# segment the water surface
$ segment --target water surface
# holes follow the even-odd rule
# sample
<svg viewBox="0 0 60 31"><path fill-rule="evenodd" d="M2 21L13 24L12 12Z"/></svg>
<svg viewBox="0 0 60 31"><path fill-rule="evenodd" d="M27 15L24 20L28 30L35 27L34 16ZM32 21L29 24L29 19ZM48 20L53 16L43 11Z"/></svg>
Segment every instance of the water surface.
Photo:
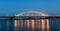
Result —
<svg viewBox="0 0 60 31"><path fill-rule="evenodd" d="M43 20L7 20L7 21L5 20L1 20L0 23L0 31L60 31L60 20L58 19L54 20L56 19L52 19L48 20L48 23L46 19L45 20L41 19Z"/></svg>

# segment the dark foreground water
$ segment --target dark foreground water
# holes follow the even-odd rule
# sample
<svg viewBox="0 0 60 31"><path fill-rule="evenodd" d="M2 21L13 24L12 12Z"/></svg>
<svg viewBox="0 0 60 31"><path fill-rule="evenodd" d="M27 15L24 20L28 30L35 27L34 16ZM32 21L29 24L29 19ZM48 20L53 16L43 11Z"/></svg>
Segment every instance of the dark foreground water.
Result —
<svg viewBox="0 0 60 31"><path fill-rule="evenodd" d="M0 23L0 31L60 31L60 20L58 19L54 20L56 19L52 19L48 20L47 21L45 20L1 20Z"/></svg>

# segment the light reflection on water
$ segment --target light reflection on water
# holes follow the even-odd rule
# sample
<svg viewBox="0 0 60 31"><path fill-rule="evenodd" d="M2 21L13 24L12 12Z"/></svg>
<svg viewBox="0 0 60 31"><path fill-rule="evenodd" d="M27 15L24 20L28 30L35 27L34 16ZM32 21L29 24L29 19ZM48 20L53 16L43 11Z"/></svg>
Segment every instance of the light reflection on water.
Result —
<svg viewBox="0 0 60 31"><path fill-rule="evenodd" d="M19 20L17 21L16 19L14 23L15 31L20 30L19 27L22 27L22 30L25 30L23 29L24 27L26 31L46 31L44 30L49 31L49 22L46 18L45 20L43 19L41 20Z"/></svg>
<svg viewBox="0 0 60 31"><path fill-rule="evenodd" d="M31 19L33 20L20 20L8 21L10 20L6 21L0 21L0 31L5 31L3 30L10 31L49 31L49 20L47 19L35 20Z"/></svg>

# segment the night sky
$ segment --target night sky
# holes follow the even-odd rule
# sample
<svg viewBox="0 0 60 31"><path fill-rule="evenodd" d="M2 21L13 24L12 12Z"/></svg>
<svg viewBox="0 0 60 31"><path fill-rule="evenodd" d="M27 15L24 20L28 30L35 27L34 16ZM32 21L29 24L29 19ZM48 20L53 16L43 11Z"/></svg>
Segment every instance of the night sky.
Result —
<svg viewBox="0 0 60 31"><path fill-rule="evenodd" d="M40 11L45 13L49 15L60 15L60 0L0 0L0 16L12 16L22 12L24 12L32 10Z"/></svg>

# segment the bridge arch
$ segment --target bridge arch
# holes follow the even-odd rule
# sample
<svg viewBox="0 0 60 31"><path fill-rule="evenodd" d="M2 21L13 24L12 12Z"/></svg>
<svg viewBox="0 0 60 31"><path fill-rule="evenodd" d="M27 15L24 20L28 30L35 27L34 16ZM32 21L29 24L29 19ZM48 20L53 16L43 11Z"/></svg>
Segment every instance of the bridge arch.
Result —
<svg viewBox="0 0 60 31"><path fill-rule="evenodd" d="M28 12L23 12L16 15L17 16L47 16L49 15L38 11L26 11ZM25 14L27 15L24 15Z"/></svg>

